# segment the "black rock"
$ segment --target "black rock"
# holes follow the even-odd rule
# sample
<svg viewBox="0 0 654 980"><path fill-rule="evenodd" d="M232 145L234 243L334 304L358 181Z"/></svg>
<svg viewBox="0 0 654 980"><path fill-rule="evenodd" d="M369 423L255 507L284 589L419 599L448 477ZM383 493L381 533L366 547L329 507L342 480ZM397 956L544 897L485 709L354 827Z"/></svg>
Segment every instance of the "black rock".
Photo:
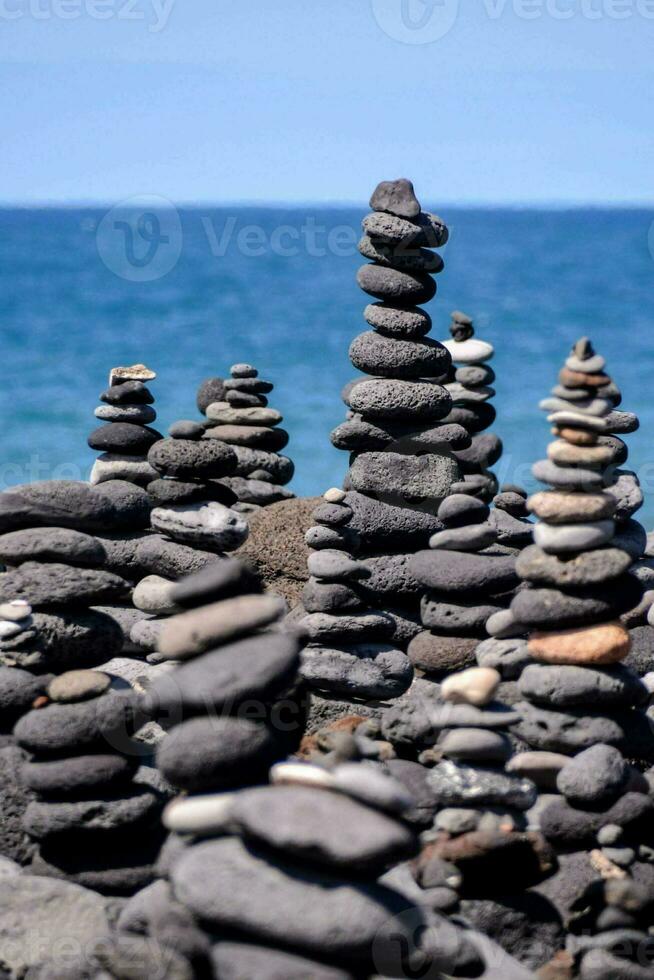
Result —
<svg viewBox="0 0 654 980"><path fill-rule="evenodd" d="M379 183L373 192L370 199L370 207L376 211L387 212L402 218L415 219L419 214L421 209L414 190L413 184L409 179L400 178L392 181L383 181Z"/></svg>
<svg viewBox="0 0 654 980"><path fill-rule="evenodd" d="M79 667L93 667L109 660L120 652L124 642L122 630L114 619L95 610L74 613L34 612L31 618L31 625L15 637L3 640L0 646L0 664L12 667L17 666L34 672L61 671Z"/></svg>
<svg viewBox="0 0 654 980"><path fill-rule="evenodd" d="M276 948L242 942L221 941L212 947L211 956L216 976L229 980L237 980L244 977L255 977L259 980L304 980L309 977L313 980L353 980L352 975L344 970L308 959L303 956Z"/></svg>
<svg viewBox="0 0 654 980"><path fill-rule="evenodd" d="M518 684L521 695L534 703L556 708L563 708L602 704L616 706L640 705L648 701L648 691L636 673L622 665L611 668L598 669L578 666L559 666L539 664L528 664L521 675Z"/></svg>
<svg viewBox="0 0 654 980"><path fill-rule="evenodd" d="M236 469L236 457L234 451L228 446L216 440L206 440L162 439L153 445L148 454L148 461L153 468L164 475L186 479L219 477L228 475Z"/></svg>
<svg viewBox="0 0 654 980"><path fill-rule="evenodd" d="M107 404L115 405L132 404L150 404L154 403L154 397L149 390L142 382L136 381L127 381L118 385L113 385L100 395L100 399Z"/></svg>
<svg viewBox="0 0 654 980"><path fill-rule="evenodd" d="M211 480L203 482L188 482L175 479L164 479L160 478L148 483L146 489L153 507L163 506L164 507L187 503L189 504L202 501L213 500L230 507L239 499L232 489L221 483Z"/></svg>
<svg viewBox="0 0 654 980"><path fill-rule="evenodd" d="M217 377L209 378L202 382L197 393L197 406L199 411L204 415L209 405L216 402L223 402L225 399L225 392L224 379Z"/></svg>
<svg viewBox="0 0 654 980"><path fill-rule="evenodd" d="M58 755L68 752L84 752L97 748L129 749L131 745L131 735L146 719L140 714L137 695L130 691L112 691L100 697L88 701L71 704L52 704L23 716L14 728L14 736L21 747L38 755Z"/></svg>
<svg viewBox="0 0 654 980"><path fill-rule="evenodd" d="M80 794L85 795L91 791L113 787L130 781L137 768L137 760L119 754L98 753L89 755L76 755L68 758L49 761L32 761L25 764L21 771L21 777L28 788L44 797L61 797L65 799Z"/></svg>
<svg viewBox="0 0 654 980"><path fill-rule="evenodd" d="M573 588L603 584L620 576L630 568L632 561L631 556L620 548L612 547L600 548L585 552L573 553L568 558L548 554L536 545L531 545L522 551L516 560L516 569L521 578L534 583Z"/></svg>
<svg viewBox="0 0 654 980"><path fill-rule="evenodd" d="M246 564L235 559L227 558L213 563L178 582L171 591L171 601L182 608L192 608L244 593L260 592L261 588L255 575Z"/></svg>
<svg viewBox="0 0 654 980"><path fill-rule="evenodd" d="M202 438L205 432L205 424L191 420L178 420L169 427L169 434L171 438L196 440Z"/></svg>
<svg viewBox="0 0 654 980"><path fill-rule="evenodd" d="M23 821L25 829L31 837L40 840L77 831L131 831L138 825L155 818L161 804L156 795L144 787L128 787L122 792L104 793L100 798L75 801L33 801L28 805Z"/></svg>
<svg viewBox="0 0 654 980"><path fill-rule="evenodd" d="M24 713L30 709L35 699L43 695L52 675L43 675L37 676L16 667L9 667L1 666L0 671L0 731L10 732L13 725Z"/></svg>
<svg viewBox="0 0 654 980"><path fill-rule="evenodd" d="M600 622L614 618L638 605L642 597L642 586L633 576L624 575L604 586L596 585L592 588L580 589L573 592L564 592L559 589L531 588L522 590L512 599L511 610L516 620L532 628L557 629Z"/></svg>
<svg viewBox="0 0 654 980"><path fill-rule="evenodd" d="M148 426L138 425L126 422L115 422L103 425L94 430L88 438L88 445L93 449L104 452L119 453L130 455L146 455L151 445L162 438L161 434Z"/></svg>

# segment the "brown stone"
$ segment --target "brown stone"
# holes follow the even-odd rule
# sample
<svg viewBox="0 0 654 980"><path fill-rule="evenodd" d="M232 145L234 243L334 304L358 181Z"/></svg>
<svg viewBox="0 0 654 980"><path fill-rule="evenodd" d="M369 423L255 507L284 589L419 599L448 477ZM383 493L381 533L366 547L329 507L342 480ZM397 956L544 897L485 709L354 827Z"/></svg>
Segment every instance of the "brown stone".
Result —
<svg viewBox="0 0 654 980"><path fill-rule="evenodd" d="M595 432L564 426L560 427L554 426L551 431L554 435L562 438L575 445L586 446L591 446L596 444L598 440L598 436Z"/></svg>
<svg viewBox="0 0 654 980"><path fill-rule="evenodd" d="M631 644L629 631L619 622L611 622L585 627L552 632L536 632L529 634L528 651L537 660L552 664L571 665L579 664L608 665L620 662L627 657Z"/></svg>
<svg viewBox="0 0 654 980"><path fill-rule="evenodd" d="M573 371L567 368L563 368L559 374L559 382L566 387L573 388L597 388L602 387L610 383L611 379L605 373L589 374Z"/></svg>
<svg viewBox="0 0 654 980"><path fill-rule="evenodd" d="M559 950L551 960L536 971L536 977L540 980L572 980L575 974L573 956L565 950Z"/></svg>
<svg viewBox="0 0 654 980"><path fill-rule="evenodd" d="M593 522L609 518L613 515L615 508L615 499L606 493L579 493L552 491L541 491L529 497L527 501L527 509L540 519L550 524L563 524L581 522Z"/></svg>
<svg viewBox="0 0 654 980"><path fill-rule="evenodd" d="M427 673L450 673L476 664L474 653L479 640L475 638L450 636L440 636L424 630L411 640L407 651L409 658L414 665Z"/></svg>
<svg viewBox="0 0 654 980"><path fill-rule="evenodd" d="M613 458L615 453L612 447L603 445L587 446L574 445L564 439L560 439L549 444L547 450L548 458L560 465L578 465L592 467L600 467L608 465Z"/></svg>

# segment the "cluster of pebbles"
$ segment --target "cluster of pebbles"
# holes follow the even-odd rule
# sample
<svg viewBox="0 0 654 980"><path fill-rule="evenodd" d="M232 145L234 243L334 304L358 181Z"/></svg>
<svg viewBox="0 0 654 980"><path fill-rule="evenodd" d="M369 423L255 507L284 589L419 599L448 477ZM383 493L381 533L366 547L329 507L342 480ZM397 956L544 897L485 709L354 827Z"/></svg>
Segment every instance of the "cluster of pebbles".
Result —
<svg viewBox="0 0 654 980"><path fill-rule="evenodd" d="M90 482L96 484L109 480L120 479L142 485L148 483L154 475L147 461L147 455L151 446L163 436L150 426L156 419L156 411L152 406L155 399L146 384L156 378L155 372L141 364L128 367L117 367L112 369L109 376L109 388L100 395L101 404L95 410L95 417L103 423L91 433L88 439L89 447L101 453L91 469Z"/></svg>
<svg viewBox="0 0 654 980"><path fill-rule="evenodd" d="M24 830L39 846L30 868L31 873L63 878L105 894L130 894L148 884L154 878L154 866L162 841L159 819L163 803L161 794L137 777L141 748L131 737L145 719L140 710L136 693L124 682L101 670L75 669L44 680L44 693L35 699L33 708L19 720L13 732L17 743L29 756L20 772L22 782L36 797L27 807L23 819Z"/></svg>
<svg viewBox="0 0 654 980"><path fill-rule="evenodd" d="M213 383L204 382L198 394L198 402L207 418L204 439L217 439L230 446L237 458L237 465L232 475L224 477L221 482L235 493L237 500L234 509L246 512L256 511L261 507L295 496L285 485L293 478L294 468L292 461L281 453L288 443L288 433L280 427L283 417L277 410L269 407L266 395L272 391L273 384L258 377L258 369L248 364L234 364L230 370L230 377L222 382L222 391ZM213 399L207 403L207 396Z"/></svg>

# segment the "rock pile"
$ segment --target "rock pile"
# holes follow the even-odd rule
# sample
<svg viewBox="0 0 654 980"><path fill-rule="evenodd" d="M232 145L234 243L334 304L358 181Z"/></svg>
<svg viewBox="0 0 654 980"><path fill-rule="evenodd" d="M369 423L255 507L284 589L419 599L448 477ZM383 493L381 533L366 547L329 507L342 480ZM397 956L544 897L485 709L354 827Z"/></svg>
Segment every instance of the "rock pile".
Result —
<svg viewBox="0 0 654 980"><path fill-rule="evenodd" d="M117 367L112 369L109 376L109 388L100 395L101 405L96 408L94 415L104 423L94 430L88 438L89 447L102 453L91 468L90 483L97 484L109 480L121 479L143 485L153 479L154 475L147 461L147 455L150 448L156 441L162 438L159 432L150 427L156 418L156 412L152 406L154 399L146 384L156 378L156 373L141 364L128 367Z"/></svg>
<svg viewBox="0 0 654 980"><path fill-rule="evenodd" d="M153 865L160 846L159 816L162 802L158 792L134 781L139 752L130 737L143 722L136 694L102 671L79 669L66 672L50 680L33 708L18 721L14 733L18 745L31 755L21 770L21 779L36 796L24 812L24 829L39 845L31 867L33 874L60 877L107 894L129 894L149 883L154 875Z"/></svg>
<svg viewBox="0 0 654 980"><path fill-rule="evenodd" d="M452 357L452 366L445 386L452 399L452 409L443 422L457 424L464 427L471 436L470 445L466 448L453 451L463 474L463 490L489 502L497 491L497 480L489 468L500 459L502 452L502 442L496 434L484 432L495 422L496 412L489 400L496 394L492 386L496 374L487 364L495 354L491 344L476 337L472 319L464 313L456 311L451 314L452 320L450 327L451 339L442 341Z"/></svg>
<svg viewBox="0 0 654 980"><path fill-rule="evenodd" d="M204 435L205 439L217 439L230 446L238 460L232 475L223 477L221 482L234 491L238 499L235 509L248 512L281 500L291 498L295 495L284 487L292 478L294 471L293 461L279 453L288 443L288 433L279 426L283 419L278 411L269 407L266 395L272 391L274 384L259 378L257 369L248 364L234 364L230 370L231 377L222 383L223 389L221 396L205 406L204 411L208 420ZM204 401L204 391L199 401Z"/></svg>

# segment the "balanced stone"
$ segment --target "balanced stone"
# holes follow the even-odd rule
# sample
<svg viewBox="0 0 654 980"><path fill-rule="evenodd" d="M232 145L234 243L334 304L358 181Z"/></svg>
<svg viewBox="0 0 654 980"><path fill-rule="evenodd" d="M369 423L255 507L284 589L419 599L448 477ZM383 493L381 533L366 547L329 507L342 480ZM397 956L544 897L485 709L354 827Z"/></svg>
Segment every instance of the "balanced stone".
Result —
<svg viewBox="0 0 654 980"><path fill-rule="evenodd" d="M536 632L532 633L529 639L528 649L531 656L540 661L557 664L570 664L609 665L622 661L628 655L630 647L629 632L618 622L608 622L603 624L546 633Z"/></svg>
<svg viewBox="0 0 654 980"><path fill-rule="evenodd" d="M556 586L576 588L600 584L618 578L628 570L631 564L631 557L621 549L613 547L598 548L590 551L580 551L576 554L560 558L554 554L549 554L536 545L532 545L521 552L516 561L516 572L524 579L537 584L551 584Z"/></svg>
<svg viewBox="0 0 654 980"><path fill-rule="evenodd" d="M441 385L418 381L413 382L393 379L378 379L358 382L351 390L348 400L350 408L373 419L423 420L444 418L450 409L451 401L449 393Z"/></svg>
<svg viewBox="0 0 654 980"><path fill-rule="evenodd" d="M403 340L385 337L377 332L370 331L357 336L350 346L349 355L354 366L367 373L384 377L409 379L440 376L447 369L449 362L446 349L437 342L427 338L420 340Z"/></svg>
<svg viewBox="0 0 654 980"><path fill-rule="evenodd" d="M557 786L559 790L573 806L590 807L606 804L615 800L625 787L628 777L628 768L622 755L618 749L608 745L595 745L569 760L559 773L557 779Z"/></svg>
<svg viewBox="0 0 654 980"><path fill-rule="evenodd" d="M63 673L49 684L47 690L48 697L53 701L63 703L83 701L96 697L106 692L111 684L111 677L103 672L92 670L75 670Z"/></svg>
<svg viewBox="0 0 654 980"><path fill-rule="evenodd" d="M236 458L232 449L223 443L213 440L162 439L153 446L148 454L148 461L155 470L168 476L178 477L183 479L221 477L233 472L236 466Z"/></svg>
<svg viewBox="0 0 654 980"><path fill-rule="evenodd" d="M241 545L247 537L249 532L247 522L236 512L215 501L193 503L191 506L177 505L170 507L156 507L151 514L151 522L154 529L162 532L177 541L218 551L231 551Z"/></svg>
<svg viewBox="0 0 654 980"><path fill-rule="evenodd" d="M372 193L370 200L370 206L375 211L387 212L393 215L408 219L415 219L420 213L420 204L416 197L412 182L404 177L396 180L380 182Z"/></svg>
<svg viewBox="0 0 654 980"><path fill-rule="evenodd" d="M0 561L7 565L16 566L28 561L39 562L63 562L70 565L98 567L102 565L106 556L101 543L95 538L88 534L68 528L51 527L53 528L30 528L5 534L0 537Z"/></svg>

